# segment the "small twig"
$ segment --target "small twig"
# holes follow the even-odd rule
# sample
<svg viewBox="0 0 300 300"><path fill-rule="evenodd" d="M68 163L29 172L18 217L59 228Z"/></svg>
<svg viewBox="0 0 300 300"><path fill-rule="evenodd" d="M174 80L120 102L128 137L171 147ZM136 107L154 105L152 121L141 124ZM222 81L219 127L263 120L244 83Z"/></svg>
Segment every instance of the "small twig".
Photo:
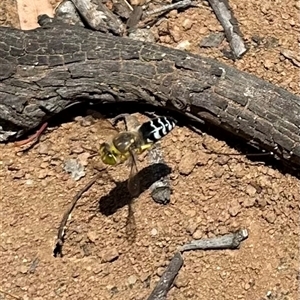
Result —
<svg viewBox="0 0 300 300"><path fill-rule="evenodd" d="M177 2L173 4L171 4L165 5L147 12L148 11L143 12L143 14L141 20L138 25L139 28L144 28L144 27L149 25L150 26L158 22L160 17L165 14L175 9L186 8L192 6L199 6L193 2L195 1L189 0L182 0L184 1Z"/></svg>
<svg viewBox="0 0 300 300"><path fill-rule="evenodd" d="M131 11L133 11L133 7L129 4L127 0L123 0L124 2L128 7Z"/></svg>
<svg viewBox="0 0 300 300"><path fill-rule="evenodd" d="M148 300L161 300L166 299L167 294L177 275L183 264L183 259L180 253L178 252L177 252L172 259L170 263L165 271L161 277L155 288L147 299Z"/></svg>
<svg viewBox="0 0 300 300"><path fill-rule="evenodd" d="M27 139L21 141L15 142L15 146L19 147L27 144L34 140L35 140L34 144L38 142L42 133L46 128L48 126L48 122L45 122L35 134L31 136ZM22 149L22 151L26 151L24 150ZM32 147L32 145L29 146Z"/></svg>
<svg viewBox="0 0 300 300"><path fill-rule="evenodd" d="M53 252L55 258L59 254L61 255L63 243L64 243L64 235L66 227L66 224L77 202L83 194L85 192L100 178L101 174L99 173L82 189L76 194L72 201L67 210L64 214L59 227L55 247Z"/></svg>
<svg viewBox="0 0 300 300"><path fill-rule="evenodd" d="M300 67L300 55L297 53L293 51L286 49L282 49L280 53L286 58L290 60L295 66Z"/></svg>
<svg viewBox="0 0 300 300"><path fill-rule="evenodd" d="M36 256L32 262L29 268L28 273L34 273L39 263L39 258Z"/></svg>
<svg viewBox="0 0 300 300"><path fill-rule="evenodd" d="M219 249L217 250L226 249L238 249L240 246L241 242L247 238L248 237L248 233L246 229L241 229L236 232L227 234L222 236L204 239L196 240L190 242L180 247L179 251L182 252L192 250L214 250Z"/></svg>
<svg viewBox="0 0 300 300"><path fill-rule="evenodd" d="M228 0L208 0L211 6L219 21L224 29L226 37L234 54L235 58L240 58L246 53L247 49L244 43L241 32L239 28L238 23L232 12L228 2Z"/></svg>
<svg viewBox="0 0 300 300"><path fill-rule="evenodd" d="M144 12L143 17L143 18L147 17L151 15L161 15L165 13L175 9L186 8L190 6L192 6L194 1L190 0L185 0L171 4L165 5L158 8L152 10L148 12Z"/></svg>
<svg viewBox="0 0 300 300"><path fill-rule="evenodd" d="M3 291L0 287L0 293L1 293L5 295L9 296L15 299L22 300L22 298L14 295L8 292Z"/></svg>

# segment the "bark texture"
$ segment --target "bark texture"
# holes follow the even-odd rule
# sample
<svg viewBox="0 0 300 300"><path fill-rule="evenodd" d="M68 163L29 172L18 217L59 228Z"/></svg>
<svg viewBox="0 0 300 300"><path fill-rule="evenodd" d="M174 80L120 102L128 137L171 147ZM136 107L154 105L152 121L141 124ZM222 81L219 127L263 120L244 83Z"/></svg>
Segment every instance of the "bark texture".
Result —
<svg viewBox="0 0 300 300"><path fill-rule="evenodd" d="M52 25L28 31L0 27L0 141L7 141L10 135L16 137L30 129L37 127L50 116L63 110L74 101L85 101L107 103L134 101L172 108L188 116L214 124L243 138L249 143L269 151L273 151L276 155L298 167L300 166L300 98L285 90L244 72L240 71L214 60L178 50L96 32L78 26Z"/></svg>

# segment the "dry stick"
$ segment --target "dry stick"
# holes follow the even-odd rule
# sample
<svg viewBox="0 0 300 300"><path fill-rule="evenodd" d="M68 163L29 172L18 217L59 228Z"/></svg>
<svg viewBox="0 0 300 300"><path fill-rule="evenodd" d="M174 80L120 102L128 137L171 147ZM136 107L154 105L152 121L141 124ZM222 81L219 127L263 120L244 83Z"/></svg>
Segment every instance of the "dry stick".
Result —
<svg viewBox="0 0 300 300"><path fill-rule="evenodd" d="M122 36L125 30L125 27L120 18L115 15L107 8L105 4L101 3L101 1L96 1L97 5L91 0L71 0L80 14L92 29L106 33L111 32L117 35Z"/></svg>
<svg viewBox="0 0 300 300"><path fill-rule="evenodd" d="M66 225L67 222L75 206L82 195L85 192L96 182L101 175L100 173L99 173L82 189L76 194L72 201L67 210L64 214L59 227L55 247L53 253L56 258L57 254L61 254L62 248L64 241L64 236Z"/></svg>
<svg viewBox="0 0 300 300"><path fill-rule="evenodd" d="M183 259L180 253L178 252L177 252L172 259L166 270L165 270L155 288L147 299L148 300L161 300L166 299L167 294L174 280L177 275L183 264Z"/></svg>
<svg viewBox="0 0 300 300"><path fill-rule="evenodd" d="M164 6L154 9L148 12L144 12L143 17L144 18L153 15L160 15L175 9L184 8L188 8L186 7L192 6L194 1L190 0L182 0L184 1L177 2L173 4L164 5Z"/></svg>
<svg viewBox="0 0 300 300"><path fill-rule="evenodd" d="M181 252L191 250L206 250L213 249L211 250L230 249L235 249L239 248L240 244L244 240L248 237L248 233L246 229L241 229L236 232L217 237L205 239L197 240L191 242L186 244L179 249L180 252L178 252L175 254L169 265L163 274L155 288L147 299L148 300L165 300L168 292L174 280L177 275L183 264L183 259L180 253Z"/></svg>
<svg viewBox="0 0 300 300"><path fill-rule="evenodd" d="M240 58L246 53L247 49L244 44L241 32L238 25L237 21L232 12L227 0L208 0L218 19L225 31L225 34L228 41L235 57L236 58Z"/></svg>
<svg viewBox="0 0 300 300"><path fill-rule="evenodd" d="M152 24L156 23L158 18L162 15L172 10L182 8L186 8L190 6L198 6L194 4L192 0L182 0L184 1L177 2L173 4L171 4L165 5L147 12L144 12L142 16L142 20L137 27L141 28L145 27L149 25L149 23Z"/></svg>
<svg viewBox="0 0 300 300"><path fill-rule="evenodd" d="M5 295L9 296L15 299L21 300L23 298L14 295L10 293L3 291L0 287L0 293L4 294Z"/></svg>
<svg viewBox="0 0 300 300"><path fill-rule="evenodd" d="M65 23L74 25L78 25L84 27L84 24L81 19L75 6L71 0L66 0L68 1L64 1L58 4L55 9L55 17Z"/></svg>
<svg viewBox="0 0 300 300"><path fill-rule="evenodd" d="M217 250L224 249L235 249L239 248L240 244L244 240L248 237L248 233L246 229L241 229L237 231L236 232L227 234L222 236L204 239L196 240L190 242L182 246L179 251L182 252L192 250L208 250L219 249Z"/></svg>

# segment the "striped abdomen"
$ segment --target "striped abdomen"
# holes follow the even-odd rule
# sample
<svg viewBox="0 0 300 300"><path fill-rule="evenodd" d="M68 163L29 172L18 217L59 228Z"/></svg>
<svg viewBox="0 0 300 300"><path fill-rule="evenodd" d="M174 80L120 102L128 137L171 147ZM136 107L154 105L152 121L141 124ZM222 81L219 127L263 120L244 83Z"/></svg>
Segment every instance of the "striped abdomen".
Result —
<svg viewBox="0 0 300 300"><path fill-rule="evenodd" d="M144 141L148 143L154 143L161 139L163 137L167 135L176 125L176 120L171 117L158 117L142 124L139 129L139 131L143 137Z"/></svg>

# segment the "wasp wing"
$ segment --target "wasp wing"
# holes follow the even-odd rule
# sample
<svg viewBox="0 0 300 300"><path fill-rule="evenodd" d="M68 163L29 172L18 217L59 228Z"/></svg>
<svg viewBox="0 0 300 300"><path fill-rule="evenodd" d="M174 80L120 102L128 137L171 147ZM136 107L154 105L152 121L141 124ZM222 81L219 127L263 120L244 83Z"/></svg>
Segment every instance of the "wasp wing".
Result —
<svg viewBox="0 0 300 300"><path fill-rule="evenodd" d="M137 175L138 171L137 165L137 161L136 154L135 155L134 151L130 150L130 156L128 161L130 164L130 174L128 180L128 185L127 183L128 190L133 198L139 195L140 189L139 179Z"/></svg>

